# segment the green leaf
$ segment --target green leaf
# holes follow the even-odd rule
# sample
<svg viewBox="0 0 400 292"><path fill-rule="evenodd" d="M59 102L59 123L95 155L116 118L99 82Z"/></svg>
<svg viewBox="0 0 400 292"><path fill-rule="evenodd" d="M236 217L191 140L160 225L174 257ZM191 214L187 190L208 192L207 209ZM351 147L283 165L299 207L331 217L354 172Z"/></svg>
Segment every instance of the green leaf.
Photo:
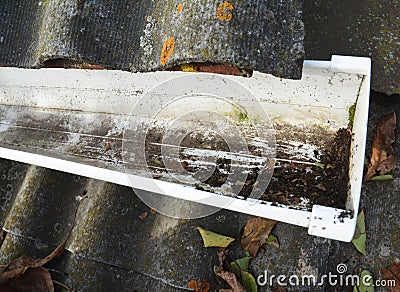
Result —
<svg viewBox="0 0 400 292"><path fill-rule="evenodd" d="M376 176L371 178L370 180L373 181L381 181L392 180L394 179L392 175L382 175L380 176Z"/></svg>
<svg viewBox="0 0 400 292"><path fill-rule="evenodd" d="M359 286L354 286L353 288L353 292L373 292L375 291L374 286L374 281L372 275L372 273L366 270L363 270L361 273L360 277Z"/></svg>
<svg viewBox="0 0 400 292"><path fill-rule="evenodd" d="M200 227L196 227L196 228L200 233L202 237L203 241L204 247L226 247L236 239L229 237L218 234L211 231L206 230Z"/></svg>
<svg viewBox="0 0 400 292"><path fill-rule="evenodd" d="M315 166L320 167L318 168L324 169L325 167L325 165L324 164L319 162L315 162Z"/></svg>
<svg viewBox="0 0 400 292"><path fill-rule="evenodd" d="M271 233L267 239L266 243L274 247L279 248L280 246L279 242L276 236L272 234Z"/></svg>
<svg viewBox="0 0 400 292"><path fill-rule="evenodd" d="M243 271L242 270L241 279L241 283L244 287L247 292L258 292L258 288L254 277L250 273Z"/></svg>
<svg viewBox="0 0 400 292"><path fill-rule="evenodd" d="M249 264L252 257L248 256L245 257L240 259L238 259L232 262L231 263L230 265L234 273L238 276L240 276L242 271L243 271L247 272L248 270Z"/></svg>
<svg viewBox="0 0 400 292"><path fill-rule="evenodd" d="M365 256L366 256L366 232L365 227L364 214L363 209L358 216L356 225L356 229L352 242L356 249Z"/></svg>

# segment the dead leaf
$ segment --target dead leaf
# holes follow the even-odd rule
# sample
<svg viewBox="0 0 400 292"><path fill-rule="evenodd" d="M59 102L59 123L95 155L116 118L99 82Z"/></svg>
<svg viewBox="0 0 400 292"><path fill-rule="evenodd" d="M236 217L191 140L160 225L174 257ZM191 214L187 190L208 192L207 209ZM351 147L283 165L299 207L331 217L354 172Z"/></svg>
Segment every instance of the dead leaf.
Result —
<svg viewBox="0 0 400 292"><path fill-rule="evenodd" d="M202 292L207 292L209 291L211 286L210 285L209 283L203 280L202 285L203 285Z"/></svg>
<svg viewBox="0 0 400 292"><path fill-rule="evenodd" d="M190 280L188 284L188 288L190 289L194 289L195 291L199 291L201 287L201 283L197 283L197 281L195 280Z"/></svg>
<svg viewBox="0 0 400 292"><path fill-rule="evenodd" d="M218 259L220 266L221 270L223 266L223 264L228 254L228 250L224 249L226 248L221 248L218 252L217 250Z"/></svg>
<svg viewBox="0 0 400 292"><path fill-rule="evenodd" d="M397 159L393 148L391 144L395 141L395 136L394 131L396 127L396 114L392 113L382 119L380 123L377 126L376 131L373 142L372 147L371 163L368 167L367 173L365 177L365 181L368 181L378 173L378 175L384 175L390 172L394 168Z"/></svg>
<svg viewBox="0 0 400 292"><path fill-rule="evenodd" d="M198 282L195 280L193 280L189 281L188 286L189 289L192 289L197 292L208 292L210 289L210 284L203 279L203 281L202 282Z"/></svg>
<svg viewBox="0 0 400 292"><path fill-rule="evenodd" d="M357 250L365 256L366 256L366 234L365 219L365 215L363 210L362 209L357 218L355 233L352 240L353 245L355 246Z"/></svg>
<svg viewBox="0 0 400 292"><path fill-rule="evenodd" d="M54 292L54 285L50 273L46 268L40 267L30 268L22 275L17 278L9 279L8 278L7 283L17 291L22 292L29 292L33 291L42 292Z"/></svg>
<svg viewBox="0 0 400 292"><path fill-rule="evenodd" d="M138 216L140 220L144 220L146 217L147 219L148 213L147 211L142 213Z"/></svg>
<svg viewBox="0 0 400 292"><path fill-rule="evenodd" d="M391 281L391 283L395 283L389 286L390 292L396 292L400 291L400 263L395 262L387 269L381 270L383 278L387 281Z"/></svg>
<svg viewBox="0 0 400 292"><path fill-rule="evenodd" d="M104 147L103 146L103 151L106 152L111 149L111 145L108 141Z"/></svg>
<svg viewBox="0 0 400 292"><path fill-rule="evenodd" d="M245 226L241 241L241 245L243 249L248 250L251 256L255 257L259 249L266 241L270 233L275 225L276 225L277 221L263 218L259 217L251 217L247 222L246 226Z"/></svg>
<svg viewBox="0 0 400 292"><path fill-rule="evenodd" d="M378 175L380 176L375 176L371 178L371 181L383 181L394 180L394 177L391 175Z"/></svg>
<svg viewBox="0 0 400 292"><path fill-rule="evenodd" d="M258 287L255 279L253 275L245 271L242 271L241 274L241 283L244 287L246 292L258 292Z"/></svg>
<svg viewBox="0 0 400 292"><path fill-rule="evenodd" d="M7 265L0 275L0 279L10 279L17 278L24 274L28 269L41 267L58 255L62 253L64 247L64 243L56 248L53 252L43 259L34 259L27 256L23 256L13 261Z"/></svg>
<svg viewBox="0 0 400 292"><path fill-rule="evenodd" d="M234 241L236 239L227 236L221 235L211 231L207 230L204 229L200 227L196 227L196 230L198 230L203 240L204 247L226 247Z"/></svg>
<svg viewBox="0 0 400 292"><path fill-rule="evenodd" d="M0 275L0 282L8 284L19 291L41 291L45 292L50 291L54 291L54 285L49 271L42 266L47 263L55 257L62 253L64 246L64 242L46 257L42 259L34 259L27 256L23 256L9 263Z"/></svg>
<svg viewBox="0 0 400 292"><path fill-rule="evenodd" d="M231 291L234 292L246 292L245 288L241 285L236 276L233 272L224 271L218 267L214 267L214 271L216 275L226 281L232 289Z"/></svg>
<svg viewBox="0 0 400 292"><path fill-rule="evenodd" d="M373 292L375 291L374 284L374 280L371 272L367 270L363 270L359 276L360 277L360 281L353 287L353 291L362 292Z"/></svg>
<svg viewBox="0 0 400 292"><path fill-rule="evenodd" d="M250 257L246 257L238 259L230 263L230 266L233 272L238 276L240 276L242 272L242 271L247 272L249 267L250 261L253 258L249 256Z"/></svg>

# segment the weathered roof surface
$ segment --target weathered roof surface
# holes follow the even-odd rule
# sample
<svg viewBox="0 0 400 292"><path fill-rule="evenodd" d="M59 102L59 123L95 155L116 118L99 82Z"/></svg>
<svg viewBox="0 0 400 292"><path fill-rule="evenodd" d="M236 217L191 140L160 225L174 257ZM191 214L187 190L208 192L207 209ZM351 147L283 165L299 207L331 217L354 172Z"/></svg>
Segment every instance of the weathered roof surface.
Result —
<svg viewBox="0 0 400 292"><path fill-rule="evenodd" d="M302 0L284 1L249 0L228 2L216 1L179 1L175 0L141 1L102 1L98 0L84 1L19 1L7 0L0 2L0 64L25 67L40 66L44 61L61 58L90 62L117 69L136 71L153 71L184 63L209 61L215 63L233 65L242 68L252 69L286 78L300 79L304 54L304 26L302 20Z"/></svg>
<svg viewBox="0 0 400 292"><path fill-rule="evenodd" d="M357 1L317 0L315 1L305 1L304 10L304 20L306 31L306 37L305 46L307 59L325 59L329 60L332 54L337 54L361 56L370 56L372 60L372 89L389 94L400 94L400 44L399 40L400 22L399 12L400 6L400 1Z"/></svg>
<svg viewBox="0 0 400 292"><path fill-rule="evenodd" d="M23 255L44 257L68 236L65 254L46 265L54 270L51 276L77 291L185 291L189 280L205 280L210 282L213 290L223 286L213 273L213 266L218 262L215 248L203 248L201 239L194 227L201 226L211 230L237 238L248 216L228 211L221 211L205 218L193 220L176 220L159 214L149 215L143 220L139 219L140 214L149 210L129 188L6 160L0 160L1 209L0 218L7 235L0 249L0 263L5 264L10 260ZM361 267L373 271L375 279L381 278L380 270L390 265L399 255L400 216L398 212L400 179L387 182L371 182L364 185L361 207L365 208L367 231L367 257L361 257L350 243L344 243L308 236L304 228L278 223L273 232L279 239L281 246L279 250L265 245L265 253L260 252L251 263L252 273L257 276L268 270L268 275L322 275L329 272L336 273L336 266L340 263L347 263L349 273L353 273L353 268ZM371 105L368 141L370 149L376 123L386 114L394 109L400 115L399 103L375 94ZM232 258L243 256L243 252L235 242L230 248ZM400 156L400 139L396 140L394 148ZM398 178L400 171L398 162L393 175ZM325 284L319 291L326 291L330 288ZM270 291L264 285L259 291ZM400 135L400 128L396 128L396 136ZM302 290L298 286L293 291ZM306 292L311 287L303 287Z"/></svg>

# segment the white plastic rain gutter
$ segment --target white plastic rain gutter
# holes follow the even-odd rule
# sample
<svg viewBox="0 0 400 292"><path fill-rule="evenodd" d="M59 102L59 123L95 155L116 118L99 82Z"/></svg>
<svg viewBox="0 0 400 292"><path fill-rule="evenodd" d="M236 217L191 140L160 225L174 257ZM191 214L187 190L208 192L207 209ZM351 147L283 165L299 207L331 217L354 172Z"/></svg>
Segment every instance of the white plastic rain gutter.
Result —
<svg viewBox="0 0 400 292"><path fill-rule="evenodd" d="M127 99L136 98L159 83L179 75L193 73L171 72L141 73L130 73L118 71L94 71L70 69L47 69L33 70L13 68L0 68L0 157L21 162L128 186L152 192L158 192L160 188L166 190L177 198L194 201L201 201L206 204L239 212L268 218L308 228L308 234L343 241L351 241L354 233L361 192L368 116L371 62L369 58L341 56L333 56L331 61L305 61L302 81L284 80L265 74L255 72L252 78L230 77L250 90L268 109L271 120L277 119L294 124L318 124L322 126L337 129L347 126L349 108L356 103L353 130L349 176L351 181L345 210L315 205L311 211L296 210L283 206L252 200L233 199L173 183L132 175L128 178L122 169L98 166L84 159L71 159L67 156L48 154L46 149L24 145L24 139L20 137L9 143L2 143L10 140L9 132L18 118L16 111L22 108L33 112L38 110L61 111L65 114L69 111L120 116L128 115L131 109L127 107ZM354 216L343 216L348 210Z"/></svg>

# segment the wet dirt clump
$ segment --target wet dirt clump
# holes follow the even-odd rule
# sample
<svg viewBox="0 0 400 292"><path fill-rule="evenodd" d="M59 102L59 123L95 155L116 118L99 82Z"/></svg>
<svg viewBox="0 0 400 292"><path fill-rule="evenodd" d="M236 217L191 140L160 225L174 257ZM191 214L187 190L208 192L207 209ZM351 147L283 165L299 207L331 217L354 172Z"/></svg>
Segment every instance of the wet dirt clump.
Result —
<svg viewBox="0 0 400 292"><path fill-rule="evenodd" d="M322 164L307 165L299 163L290 162L277 162L271 181L266 191L262 196L261 199L286 205L310 208L314 204L344 209L347 197L347 193L349 188L349 161L350 153L351 133L346 129L340 129L330 142L328 147L319 154Z"/></svg>
<svg viewBox="0 0 400 292"><path fill-rule="evenodd" d="M260 195L260 199L269 202L283 204L293 208L305 209L310 210L314 204L345 209L346 200L349 186L349 163L351 136L351 131L347 129L341 129L334 134L327 135L325 146L314 151L313 155L319 162L292 160L280 148L278 140L277 151L277 157L271 180L266 190L257 189L257 178L262 165L260 161L254 160L242 161L238 169L236 159L231 159L228 145L215 133L192 133L188 135L180 142L179 151L179 159L173 164L169 163L169 168L165 167L164 162L165 156L161 155L162 130L151 129L146 137L146 157L149 168L153 170L155 178L181 183L171 178L170 173L186 176L191 176L202 183L191 185L201 190L223 193L220 189L226 182L233 169L241 171L245 174L244 184L238 195L245 198L249 197L253 190ZM255 158L258 152L256 148L250 147ZM232 167L236 162L236 167Z"/></svg>

